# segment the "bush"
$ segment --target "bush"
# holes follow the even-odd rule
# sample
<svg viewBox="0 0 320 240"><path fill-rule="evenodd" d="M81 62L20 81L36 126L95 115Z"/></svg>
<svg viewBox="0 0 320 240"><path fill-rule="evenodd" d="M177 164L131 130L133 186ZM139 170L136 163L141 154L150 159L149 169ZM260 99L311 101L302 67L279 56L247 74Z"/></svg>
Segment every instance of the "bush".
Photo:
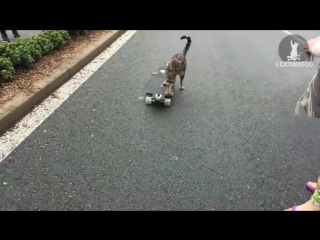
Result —
<svg viewBox="0 0 320 240"><path fill-rule="evenodd" d="M43 56L54 50L58 49L72 36L85 36L89 30L43 30L42 32L32 37L28 38L18 38L13 42L0 44L0 81L13 79L15 68L20 68L29 69L33 67L34 63L40 59Z"/></svg>
<svg viewBox="0 0 320 240"><path fill-rule="evenodd" d="M40 59L44 55L48 53L53 50L60 48L64 43L64 38L68 40L67 32L64 30L46 30L33 37L29 38L19 38L14 42L5 44L4 50L3 57L10 59L14 66L15 67L19 67L29 69L33 66L34 62Z"/></svg>
<svg viewBox="0 0 320 240"><path fill-rule="evenodd" d="M87 34L88 30L67 30L70 36L85 36Z"/></svg>
<svg viewBox="0 0 320 240"><path fill-rule="evenodd" d="M4 44L0 44L0 55L1 57L4 53L6 49L7 45L7 43L2 43Z"/></svg>
<svg viewBox="0 0 320 240"><path fill-rule="evenodd" d="M70 39L70 36L67 30L59 30L59 32L64 40L65 41Z"/></svg>
<svg viewBox="0 0 320 240"><path fill-rule="evenodd" d="M39 60L42 56L42 50L39 44L32 38L19 38L13 43L17 46L15 47L21 46L25 48L27 48L30 53L32 57L35 61Z"/></svg>
<svg viewBox="0 0 320 240"><path fill-rule="evenodd" d="M64 39L63 39L62 35L59 30L45 30L39 34L40 36L40 34L44 36L53 44L53 48L56 49L60 48L64 43Z"/></svg>
<svg viewBox="0 0 320 240"><path fill-rule="evenodd" d="M20 67L28 69L32 67L35 60L32 57L30 48L24 44L14 42L12 43L8 43L4 53L2 56L11 60L12 64L15 66L13 67ZM26 39L27 41L29 40L27 39Z"/></svg>
<svg viewBox="0 0 320 240"><path fill-rule="evenodd" d="M42 55L45 55L54 49L54 47L50 40L45 36L40 34L36 35L32 37L31 38L36 42L37 42L41 49Z"/></svg>
<svg viewBox="0 0 320 240"><path fill-rule="evenodd" d="M15 72L14 67L12 63L9 58L4 58L0 57L0 82L2 82L4 80L9 80L13 79L14 73Z"/></svg>

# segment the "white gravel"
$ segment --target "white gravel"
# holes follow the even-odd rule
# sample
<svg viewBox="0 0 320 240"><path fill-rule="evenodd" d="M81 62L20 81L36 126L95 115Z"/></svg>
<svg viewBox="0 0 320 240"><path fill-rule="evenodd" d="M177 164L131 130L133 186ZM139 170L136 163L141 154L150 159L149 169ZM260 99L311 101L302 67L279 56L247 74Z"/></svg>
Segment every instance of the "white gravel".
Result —
<svg viewBox="0 0 320 240"><path fill-rule="evenodd" d="M12 131L7 131L4 135L0 137L0 162L4 160L23 140L27 137L67 99L72 94L96 71L107 61L112 57L114 53L118 51L134 34L137 30L130 30L125 33L122 36L84 68L71 79L61 87L53 94L46 99L40 104L34 108L34 110L27 115L18 123L15 126Z"/></svg>

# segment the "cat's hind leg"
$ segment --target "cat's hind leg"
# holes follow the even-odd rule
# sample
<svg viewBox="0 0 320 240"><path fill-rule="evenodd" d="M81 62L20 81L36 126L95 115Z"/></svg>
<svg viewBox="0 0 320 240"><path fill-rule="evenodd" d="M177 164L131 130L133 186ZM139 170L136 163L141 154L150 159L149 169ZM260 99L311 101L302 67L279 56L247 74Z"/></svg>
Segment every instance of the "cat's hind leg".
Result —
<svg viewBox="0 0 320 240"><path fill-rule="evenodd" d="M180 81L180 88L178 89L183 90L184 90L183 81L185 76L185 72L183 72L179 75Z"/></svg>

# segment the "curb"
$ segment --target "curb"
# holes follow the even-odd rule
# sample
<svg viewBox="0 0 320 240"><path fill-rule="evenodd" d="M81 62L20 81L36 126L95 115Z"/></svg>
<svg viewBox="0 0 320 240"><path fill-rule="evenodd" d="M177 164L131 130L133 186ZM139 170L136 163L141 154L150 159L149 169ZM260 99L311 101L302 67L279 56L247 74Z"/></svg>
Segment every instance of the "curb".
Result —
<svg viewBox="0 0 320 240"><path fill-rule="evenodd" d="M107 35L102 37L95 44L84 50L70 63L63 64L52 72L51 76L46 77L35 84L36 91L30 94L20 93L11 100L0 107L0 136L7 130L23 118L32 109L69 80L77 73L88 64L102 52L120 37L127 30L114 30L109 34L105 34Z"/></svg>

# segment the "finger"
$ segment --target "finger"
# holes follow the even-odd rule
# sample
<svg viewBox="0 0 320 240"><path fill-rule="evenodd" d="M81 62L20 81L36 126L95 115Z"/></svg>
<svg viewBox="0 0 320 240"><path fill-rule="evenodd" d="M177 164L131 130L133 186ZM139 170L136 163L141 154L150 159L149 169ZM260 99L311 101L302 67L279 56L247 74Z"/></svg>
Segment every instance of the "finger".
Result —
<svg viewBox="0 0 320 240"><path fill-rule="evenodd" d="M315 56L320 57L320 41L316 41L310 49L311 49L311 53Z"/></svg>

